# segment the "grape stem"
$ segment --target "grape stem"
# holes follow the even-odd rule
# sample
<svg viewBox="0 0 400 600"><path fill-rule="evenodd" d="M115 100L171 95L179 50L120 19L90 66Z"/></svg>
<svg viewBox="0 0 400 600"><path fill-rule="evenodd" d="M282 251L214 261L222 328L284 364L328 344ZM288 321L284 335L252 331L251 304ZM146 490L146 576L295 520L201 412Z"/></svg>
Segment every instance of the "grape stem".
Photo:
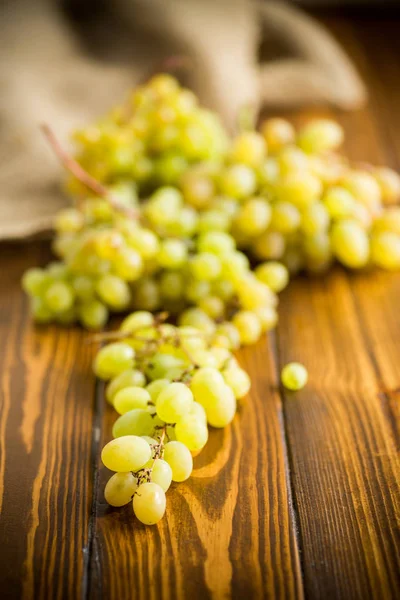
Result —
<svg viewBox="0 0 400 600"><path fill-rule="evenodd" d="M102 197L107 200L116 211L122 212L128 216L135 219L139 219L139 213L131 208L122 205L110 196L107 188L88 173L61 145L49 125L43 122L40 127L55 153L64 167L77 179L84 185L98 196Z"/></svg>

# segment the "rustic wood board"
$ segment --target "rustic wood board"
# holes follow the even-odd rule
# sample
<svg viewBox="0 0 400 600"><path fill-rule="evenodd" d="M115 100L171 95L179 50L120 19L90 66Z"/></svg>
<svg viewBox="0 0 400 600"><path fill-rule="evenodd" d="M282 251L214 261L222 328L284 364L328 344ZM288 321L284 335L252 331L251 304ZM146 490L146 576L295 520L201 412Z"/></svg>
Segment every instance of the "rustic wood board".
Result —
<svg viewBox="0 0 400 600"><path fill-rule="evenodd" d="M240 359L253 378L253 390L229 430L212 432L208 446L196 460L193 478L168 492L168 516L155 528L145 528L133 519L130 508L115 511L104 503L103 488L108 475L99 462L100 447L109 439L114 413L104 402L102 386L96 386L89 369L95 348L85 343L86 334L78 329L32 328L27 303L19 288L19 278L26 267L47 262L49 255L47 244L34 243L24 246L2 246L0 265L1 400L0 405L0 591L2 598L136 598L140 599L211 598L396 598L400 587L399 483L400 375L400 275L379 273L349 274L339 267L325 278L297 278L281 296L279 328L270 338L240 352ZM400 168L400 41L397 21L330 17L325 22L353 56L371 89L369 108L352 114L334 114L344 124L348 137L346 150L354 160L369 160ZM309 368L310 382L301 393L284 393L279 387L277 374L285 361L299 359ZM293 114L294 121L329 112L315 110Z"/></svg>

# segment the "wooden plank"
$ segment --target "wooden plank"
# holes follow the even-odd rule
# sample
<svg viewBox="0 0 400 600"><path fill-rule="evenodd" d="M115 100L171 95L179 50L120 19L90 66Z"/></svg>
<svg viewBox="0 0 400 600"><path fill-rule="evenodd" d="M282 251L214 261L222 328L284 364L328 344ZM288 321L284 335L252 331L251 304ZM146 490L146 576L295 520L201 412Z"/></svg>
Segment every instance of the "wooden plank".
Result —
<svg viewBox="0 0 400 600"><path fill-rule="evenodd" d="M1 392L0 413L0 500L1 508L0 531L0 586L2 598L46 598L63 599L80 598L83 593L91 495L90 460L93 413L93 380L90 374L92 348L83 343L85 333L77 329L68 330L55 326L34 328L30 320L27 301L20 289L20 278L26 267L49 260L48 244L30 244L22 246L2 246L0 257L0 269L3 283L0 290L0 335L2 342L0 353Z"/></svg>
<svg viewBox="0 0 400 600"><path fill-rule="evenodd" d="M284 392L284 414L290 452L290 462L295 504L298 510L305 594L312 598L396 598L400 586L399 489L398 421L399 413L397 409L400 351L394 340L399 340L400 324L397 312L400 275L376 274L353 275L338 268L324 278L296 278L282 297L278 338L280 367L290 360L300 360L309 368L310 382L306 389L295 395ZM351 115L336 115L345 127L348 138L345 151L354 159L394 165L392 150L385 135L391 124L380 126L384 113L376 114L380 99L375 96L375 85L371 85L371 108ZM356 33L337 19L328 21L361 67L367 81L376 81L372 76L377 46L370 43L370 54L365 56ZM385 94L390 95L390 81L385 80Z"/></svg>
<svg viewBox="0 0 400 600"><path fill-rule="evenodd" d="M102 467L96 510L96 526L94 554L92 558L92 597L152 599L218 598L302 598L302 587L294 520L288 483L281 403L274 384L274 367L270 350L262 340L257 346L241 350L240 359L254 380L250 397L230 427L223 431L212 430L207 446L195 461L195 469L191 478L183 484L173 484L167 495L167 514L157 527L147 528L134 519L131 506L119 510L106 506L103 495L104 486L110 474ZM108 406L104 426L104 443L110 439L111 425L116 415Z"/></svg>

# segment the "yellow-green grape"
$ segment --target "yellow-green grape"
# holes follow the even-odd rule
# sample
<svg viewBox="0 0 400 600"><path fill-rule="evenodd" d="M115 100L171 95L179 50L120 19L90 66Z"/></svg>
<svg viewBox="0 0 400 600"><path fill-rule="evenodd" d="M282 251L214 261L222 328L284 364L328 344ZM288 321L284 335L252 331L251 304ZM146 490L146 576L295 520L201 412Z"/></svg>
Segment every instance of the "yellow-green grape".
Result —
<svg viewBox="0 0 400 600"><path fill-rule="evenodd" d="M304 253L306 265L308 270L315 273L320 273L326 271L329 267L332 261L332 253L331 242L329 236L326 232L321 232L311 236L305 237L303 245Z"/></svg>
<svg viewBox="0 0 400 600"><path fill-rule="evenodd" d="M184 296L185 286L185 281L183 273L179 271L166 271L161 274L159 282L159 288L161 296L166 300L171 300L175 301L180 299Z"/></svg>
<svg viewBox="0 0 400 600"><path fill-rule="evenodd" d="M194 401L190 412L189 415L194 416L199 420L201 420L205 425L207 422L207 417L206 412L203 406L199 403L195 401Z"/></svg>
<svg viewBox="0 0 400 600"><path fill-rule="evenodd" d="M33 318L37 323L46 324L50 322L54 319L54 314L47 306L41 296L31 296L31 307Z"/></svg>
<svg viewBox="0 0 400 600"><path fill-rule="evenodd" d="M215 323L204 311L199 308L191 308L184 311L179 317L178 321L180 326L186 326L195 328L202 332L206 335L212 335L215 331Z"/></svg>
<svg viewBox="0 0 400 600"><path fill-rule="evenodd" d="M272 191L274 186L276 185L279 179L280 175L280 170L278 162L275 157L270 157L264 161L256 170L257 178L259 186L264 189L265 192Z"/></svg>
<svg viewBox="0 0 400 600"><path fill-rule="evenodd" d="M129 368L122 372L111 380L107 386L106 391L106 398L109 403L113 405L113 400L117 392L126 388L135 387L144 387L146 380L145 376L140 370L136 369Z"/></svg>
<svg viewBox="0 0 400 600"><path fill-rule="evenodd" d="M24 272L22 279L22 287L24 291L28 294L32 296L37 296L42 294L45 290L47 286L51 283L51 279L46 271L39 268L31 268Z"/></svg>
<svg viewBox="0 0 400 600"><path fill-rule="evenodd" d="M76 298L80 300L85 301L92 300L95 292L95 283L94 279L86 275L77 275L72 281L72 286L75 293Z"/></svg>
<svg viewBox="0 0 400 600"><path fill-rule="evenodd" d="M113 437L118 438L125 436L151 436L154 430L154 423L150 412L144 409L137 408L129 411L121 415L115 422L112 429L112 433Z"/></svg>
<svg viewBox="0 0 400 600"><path fill-rule="evenodd" d="M140 469L147 463L151 456L151 449L148 443L140 437L133 435L127 435L113 440L106 444L103 449L101 455L101 459L104 465L110 470L118 472L123 472L136 471Z"/></svg>
<svg viewBox="0 0 400 600"><path fill-rule="evenodd" d="M296 172L288 175L284 178L278 189L278 195L280 200L288 202L292 204L302 211L320 198L322 190L322 185L320 180L309 172Z"/></svg>
<svg viewBox="0 0 400 600"><path fill-rule="evenodd" d="M145 207L145 213L150 222L157 226L164 226L174 220L175 216L182 207L182 196L180 191L172 187L165 186L158 189L150 198Z"/></svg>
<svg viewBox="0 0 400 600"><path fill-rule="evenodd" d="M156 179L165 184L174 184L178 182L183 173L188 169L188 161L181 155L171 152L162 156L155 161L154 168L154 175Z"/></svg>
<svg viewBox="0 0 400 600"><path fill-rule="evenodd" d="M171 441L166 444L164 448L164 459L170 466L172 470L172 480L176 482L182 482L189 478L193 469L193 461L192 456L189 450L185 445L178 441Z"/></svg>
<svg viewBox="0 0 400 600"><path fill-rule="evenodd" d="M281 380L284 387L290 390L295 391L302 389L306 384L308 380L308 373L305 367L300 363L295 362L291 362L284 366L281 373Z"/></svg>
<svg viewBox="0 0 400 600"><path fill-rule="evenodd" d="M155 257L159 250L159 240L155 233L148 229L142 228L137 228L131 236L127 239L128 244L133 248L137 250L144 260L148 260Z"/></svg>
<svg viewBox="0 0 400 600"><path fill-rule="evenodd" d="M263 260L280 260L284 254L286 245L285 237L281 233L272 231L267 231L257 238L253 243L252 248L256 256Z"/></svg>
<svg viewBox="0 0 400 600"><path fill-rule="evenodd" d="M139 332L144 329L154 326L154 316L150 312L146 311L137 311L132 313L123 320L119 329L123 332L130 333Z"/></svg>
<svg viewBox="0 0 400 600"><path fill-rule="evenodd" d="M198 305L200 309L206 313L210 318L214 320L216 319L220 319L223 315L225 311L225 305L222 299L217 296L207 296L198 301Z"/></svg>
<svg viewBox="0 0 400 600"><path fill-rule="evenodd" d="M306 173L310 166L310 158L301 149L294 146L287 146L281 151L279 153L277 157L280 174L284 176L297 173L301 174Z"/></svg>
<svg viewBox="0 0 400 600"><path fill-rule="evenodd" d="M134 284L133 297L133 302L135 307L149 311L157 310L160 305L160 295L159 288L156 281L150 277L143 277Z"/></svg>
<svg viewBox="0 0 400 600"><path fill-rule="evenodd" d="M231 353L228 348L212 344L214 345L210 347L210 352L216 360L216 368L220 369L224 368L231 358Z"/></svg>
<svg viewBox="0 0 400 600"><path fill-rule="evenodd" d="M115 274L122 279L129 282L137 280L141 275L143 271L143 261L141 255L135 250L128 247L124 247L119 250L115 258L114 265Z"/></svg>
<svg viewBox="0 0 400 600"><path fill-rule="evenodd" d="M115 410L121 415L131 410L139 408L142 409L146 409L151 399L149 392L141 387L131 386L132 387L127 387L120 390L114 395L113 403Z"/></svg>
<svg viewBox="0 0 400 600"><path fill-rule="evenodd" d="M374 231L386 231L394 233L400 234L400 207L389 207L384 210L374 221L373 226Z"/></svg>
<svg viewBox="0 0 400 600"><path fill-rule="evenodd" d="M330 223L330 215L325 205L321 202L315 202L305 209L302 214L301 221L301 231L306 235L313 235L317 233L324 232L328 230Z"/></svg>
<svg viewBox="0 0 400 600"><path fill-rule="evenodd" d="M232 149L231 147L230 157L233 162L244 164L253 167L255 167L260 164L265 157L267 149L265 141L262 135L253 131L247 131L242 133L233 140Z"/></svg>
<svg viewBox="0 0 400 600"><path fill-rule="evenodd" d="M214 344L217 344L227 348L230 350L237 350L240 346L240 335L238 330L231 322L225 322L218 325L215 331Z"/></svg>
<svg viewBox="0 0 400 600"><path fill-rule="evenodd" d="M238 212L235 219L235 225L240 233L246 236L256 236L264 232L270 223L271 219L271 208L265 198L257 197L252 197L246 201Z"/></svg>
<svg viewBox="0 0 400 600"><path fill-rule="evenodd" d="M319 120L314 120L304 126L299 132L297 141L299 146L305 151L309 153L319 153L336 149L342 144L344 137L344 133L342 127L337 123L331 120L325 119L317 119Z"/></svg>
<svg viewBox="0 0 400 600"><path fill-rule="evenodd" d="M222 390L220 390L215 402L207 404L205 408L208 422L212 427L219 428L225 427L232 422L233 419L236 412L236 399L233 390L228 385L224 384Z"/></svg>
<svg viewBox="0 0 400 600"><path fill-rule="evenodd" d="M232 236L224 232L212 231L211 232L207 232L200 235L197 242L197 246L199 253L203 252L216 254L218 256L222 256L230 252L235 250L235 242Z"/></svg>
<svg viewBox="0 0 400 600"><path fill-rule="evenodd" d="M178 382L174 382L160 392L157 399L156 410L159 417L164 421L168 423L175 423L184 417L191 409L193 401L193 395L190 389L185 384Z"/></svg>
<svg viewBox="0 0 400 600"><path fill-rule="evenodd" d="M214 231L220 231L222 232L227 231L230 229L232 218L229 214L223 212L222 209L210 209L200 213L199 212L198 224L197 228L199 233L203 233Z"/></svg>
<svg viewBox="0 0 400 600"><path fill-rule="evenodd" d="M275 328L278 322L278 314L275 308L271 306L259 306L253 311L260 321L261 327L262 332L266 332L271 330Z"/></svg>
<svg viewBox="0 0 400 600"><path fill-rule="evenodd" d="M225 255L221 260L222 264L222 269L221 278L229 280L235 287L242 281L243 277L247 275L249 270L249 260L247 256L243 253L239 251L235 251Z"/></svg>
<svg viewBox="0 0 400 600"><path fill-rule="evenodd" d="M186 364L184 360L176 355L166 354L155 354L149 363L146 368L146 374L149 379L153 380L165 378L170 380L180 377L185 368Z"/></svg>
<svg viewBox="0 0 400 600"><path fill-rule="evenodd" d="M209 294L211 289L210 282L203 280L189 278L186 287L185 291L187 300L193 303L197 303L201 299ZM218 282L220 280L216 280L213 284Z"/></svg>
<svg viewBox="0 0 400 600"><path fill-rule="evenodd" d="M282 261L288 269L289 273L293 276L297 274L302 271L305 266L305 259L302 247L296 246L288 246L282 258Z"/></svg>
<svg viewBox="0 0 400 600"><path fill-rule="evenodd" d="M324 205L332 219L340 219L354 216L356 201L354 197L345 187L336 186L329 189L326 193L323 198Z"/></svg>
<svg viewBox="0 0 400 600"><path fill-rule="evenodd" d="M283 201L279 201L273 204L271 221L270 225L273 230L283 234L288 234L294 232L299 228L301 220L301 215L298 208L289 202Z"/></svg>
<svg viewBox="0 0 400 600"><path fill-rule="evenodd" d="M82 208L85 219L90 223L94 223L107 222L111 220L113 215L112 216L113 209L108 201L100 198L89 198L84 201Z"/></svg>
<svg viewBox="0 0 400 600"><path fill-rule="evenodd" d="M265 284L273 291L277 293L281 292L287 285L289 281L289 273L286 267L281 263L274 261L263 263L255 269L255 274L257 278Z"/></svg>
<svg viewBox="0 0 400 600"><path fill-rule="evenodd" d="M131 299L131 295L129 287L126 282L121 279L121 278L111 274L104 274L98 281L96 287L96 291L102 301L107 305L114 310L124 310L129 304Z"/></svg>
<svg viewBox="0 0 400 600"><path fill-rule="evenodd" d="M236 365L230 365L221 372L227 385L232 389L236 399L241 399L246 396L250 389L251 385L251 380L249 376L245 370Z"/></svg>
<svg viewBox="0 0 400 600"><path fill-rule="evenodd" d="M255 192L257 183L255 172L248 166L241 164L237 164L226 167L220 176L219 183L220 191L228 196L235 198L241 199L251 195Z"/></svg>
<svg viewBox="0 0 400 600"><path fill-rule="evenodd" d="M217 296L225 302L227 302L232 299L232 297L234 294L234 288L232 282L228 280L224 279L217 279L212 284L212 294Z"/></svg>
<svg viewBox="0 0 400 600"><path fill-rule="evenodd" d="M220 392L222 391L225 384L223 377L218 369L211 367L202 367L195 372L190 383L190 388L193 394L195 401L201 404L207 411L207 407L215 402Z"/></svg>
<svg viewBox="0 0 400 600"><path fill-rule="evenodd" d="M172 470L169 464L165 460L157 458L154 462L153 466L151 468L151 481L156 484L160 486L165 493L168 490L172 481Z"/></svg>
<svg viewBox="0 0 400 600"><path fill-rule="evenodd" d="M180 180L180 184L185 200L189 205L199 209L203 209L209 206L215 194L215 186L213 180L209 175L198 168L194 168L184 173Z"/></svg>
<svg viewBox="0 0 400 600"><path fill-rule="evenodd" d="M108 229L99 232L94 239L95 248L97 257L103 260L110 260L114 259L117 253L120 249L124 247L124 239L121 233L112 229L108 230Z"/></svg>
<svg viewBox="0 0 400 600"><path fill-rule="evenodd" d="M188 414L179 421L178 422L175 427L176 440L182 443L192 452L198 452L204 447L208 439L208 429L206 424L200 419L198 419L196 415Z"/></svg>
<svg viewBox="0 0 400 600"><path fill-rule="evenodd" d="M155 405L157 403L158 397L161 392L162 391L171 384L170 380L164 378L162 379L157 379L153 381L146 386L146 389L150 395L152 401Z"/></svg>
<svg viewBox="0 0 400 600"><path fill-rule="evenodd" d="M122 507L130 502L137 488L137 480L131 472L117 472L109 479L105 487L104 494L106 502L112 506L117 507Z"/></svg>
<svg viewBox="0 0 400 600"><path fill-rule="evenodd" d="M168 230L171 235L183 238L193 237L196 232L198 228L199 219L199 215L195 209L189 206L184 206L176 217L177 217L177 220L169 225L169 229Z"/></svg>
<svg viewBox="0 0 400 600"><path fill-rule="evenodd" d="M371 173L364 171L350 171L344 178L341 183L342 186L349 190L357 202L362 203L369 211L373 215L379 214L381 206L381 190L379 184Z"/></svg>
<svg viewBox="0 0 400 600"><path fill-rule="evenodd" d="M345 265L351 268L361 268L367 264L369 257L369 243L368 236L360 225L356 222L348 220L337 222L333 227L331 233L331 239L332 249L337 259Z"/></svg>
<svg viewBox="0 0 400 600"><path fill-rule="evenodd" d="M68 208L63 210L58 213L55 219L54 227L57 233L75 233L79 231L83 228L84 224L84 216L81 211L74 208Z"/></svg>
<svg viewBox="0 0 400 600"><path fill-rule="evenodd" d="M398 202L400 195L400 175L392 169L385 167L381 167L374 170L374 175L380 187L382 198L382 202L386 205L390 205Z"/></svg>
<svg viewBox="0 0 400 600"><path fill-rule="evenodd" d="M276 153L284 147L291 144L295 141L295 130L292 124L288 121L282 118L272 118L263 122L261 126L261 132L267 144L268 150L272 153Z"/></svg>
<svg viewBox="0 0 400 600"><path fill-rule="evenodd" d="M398 270L400 267L400 235L395 233L382 231L384 232L378 232L372 235L371 242L371 261L377 266L389 270Z"/></svg>
<svg viewBox="0 0 400 600"><path fill-rule="evenodd" d="M247 310L253 310L261 306L274 306L276 303L276 297L269 287L254 276L253 273L249 273L243 280L241 285L238 290L238 297L240 306Z"/></svg>
<svg viewBox="0 0 400 600"><path fill-rule="evenodd" d="M176 239L169 239L162 242L157 258L158 261L161 267L169 269L174 269L181 268L187 259L187 249L186 245L183 241Z"/></svg>
<svg viewBox="0 0 400 600"><path fill-rule="evenodd" d="M214 254L210 252L201 252L195 255L191 260L190 265L190 269L192 274L195 278L200 280L211 281L215 279L220 275L221 271L221 262L219 258Z"/></svg>
<svg viewBox="0 0 400 600"><path fill-rule="evenodd" d="M45 303L52 312L57 313L65 312L71 308L74 302L74 293L72 287L68 284L62 281L56 281L48 286L44 294Z"/></svg>
<svg viewBox="0 0 400 600"><path fill-rule="evenodd" d="M165 493L162 488L158 484L151 482L146 482L139 486L133 498L133 510L135 515L139 521L146 525L153 525L159 522L164 515L166 507L166 500Z"/></svg>
<svg viewBox="0 0 400 600"><path fill-rule="evenodd" d="M236 313L233 318L232 321L235 326L238 330L240 337L241 343L245 345L252 344L256 342L260 338L262 331L261 323L259 319L255 313L247 310L243 310Z"/></svg>
<svg viewBox="0 0 400 600"><path fill-rule="evenodd" d="M95 359L93 368L94 368L95 375L101 379L107 380L115 377L127 369L132 368L134 363L135 351L129 344L121 342L116 342L107 345L100 349Z"/></svg>

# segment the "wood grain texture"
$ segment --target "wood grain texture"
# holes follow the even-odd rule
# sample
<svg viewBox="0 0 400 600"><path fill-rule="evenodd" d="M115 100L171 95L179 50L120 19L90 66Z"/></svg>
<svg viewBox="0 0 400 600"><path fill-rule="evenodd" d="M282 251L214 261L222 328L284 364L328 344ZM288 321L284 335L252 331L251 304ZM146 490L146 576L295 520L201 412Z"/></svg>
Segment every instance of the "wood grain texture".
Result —
<svg viewBox="0 0 400 600"><path fill-rule="evenodd" d="M93 381L90 374L91 348L83 343L83 332L55 327L34 328L29 317L28 304L20 289L20 276L29 265L49 260L49 251L43 245L33 244L28 251L24 246L2 246L0 257L0 270L2 281L0 292L0 337L2 341L0 353L1 391L0 408L0 596L5 599L78 598L82 595L85 568L85 548L87 544L91 494L90 453L92 434Z"/></svg>

